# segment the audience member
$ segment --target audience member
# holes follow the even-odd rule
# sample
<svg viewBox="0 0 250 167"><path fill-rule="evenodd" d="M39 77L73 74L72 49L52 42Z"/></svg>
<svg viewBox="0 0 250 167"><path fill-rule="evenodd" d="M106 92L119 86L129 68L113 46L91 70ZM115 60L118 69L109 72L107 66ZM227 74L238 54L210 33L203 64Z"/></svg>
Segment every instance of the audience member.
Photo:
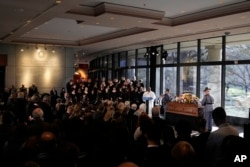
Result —
<svg viewBox="0 0 250 167"><path fill-rule="evenodd" d="M224 137L221 147L223 157L221 161L218 163L217 167L249 167L250 165L250 161L248 157L250 157L250 147L249 143L246 139L239 136L231 135ZM243 161L242 157L245 156L245 158Z"/></svg>
<svg viewBox="0 0 250 167"><path fill-rule="evenodd" d="M2 124L0 127L0 158L1 162L8 162L8 165L21 166L38 165L41 167L50 165L66 167L87 166L101 166L120 167L127 166L154 167L168 166L171 163L178 167L189 166L195 166L202 163L206 160L204 166L209 167L222 167L224 164L230 167L236 165L230 163L235 154L245 154L249 156L248 147L244 140L238 136L238 131L229 124L226 120L226 115L224 109L220 108L216 108L212 113L215 124L220 128L212 133L206 127L206 119L200 119L197 136L192 137L191 123L187 120L181 120L174 126L168 124L168 122L160 117L160 106L153 106L148 115L146 112L146 104L142 101L142 97L144 88L140 82L123 78L100 82L97 79L93 80L72 80L66 84L68 92L62 89L62 97L56 99L57 104L53 107L51 100L50 92L42 94L36 93L29 97L23 97L23 92L14 88L8 96L8 100L9 108L5 108L3 113ZM245 164L249 165L247 160L246 163L236 164L244 166ZM13 157L16 161L9 162ZM118 94L114 91L112 96L112 90L116 90Z"/></svg>
<svg viewBox="0 0 250 167"><path fill-rule="evenodd" d="M212 115L215 125L218 126L218 129L210 133L209 137L208 138L205 150L205 156L204 154L206 161L206 165L208 165L208 167L216 167L223 157L221 147L222 147L222 143L225 137L230 135L239 136L239 134L238 130L227 122L226 113L223 107L218 107L213 110Z"/></svg>
<svg viewBox="0 0 250 167"><path fill-rule="evenodd" d="M195 167L197 166L196 162L196 153L194 149L190 143L186 141L178 141L173 147L171 151L171 155L172 163L171 163L173 167Z"/></svg>

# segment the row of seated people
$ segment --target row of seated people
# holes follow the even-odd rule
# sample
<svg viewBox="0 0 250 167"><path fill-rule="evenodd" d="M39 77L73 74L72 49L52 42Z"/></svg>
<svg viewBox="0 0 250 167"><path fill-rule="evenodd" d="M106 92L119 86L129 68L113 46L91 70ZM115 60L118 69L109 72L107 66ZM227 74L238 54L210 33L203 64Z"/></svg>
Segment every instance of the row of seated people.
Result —
<svg viewBox="0 0 250 167"><path fill-rule="evenodd" d="M214 122L220 128L216 131L212 132L206 132L205 127L206 123L204 119L201 119L201 127L199 136L191 136L192 130L190 122L186 120L181 120L174 126L159 117L160 108L156 105L152 110L152 118L147 115L143 102L139 107L136 103L113 102L109 100L96 103L95 105L81 102L64 104L58 103L56 109L52 110L50 104L50 97L48 94L43 96L35 96L28 101L23 100L11 99L2 116L2 123L0 127L0 148L1 153L0 158L2 166L23 166L32 164L36 164L42 167L59 166L71 167L90 166L103 166L116 167L126 162L130 162L141 167L165 167L173 165L178 167L189 166L221 167L225 165L249 165L248 160L241 163L234 158L238 155L249 155L249 143L243 138L239 137L238 131L226 122L226 113L223 108L219 107L214 110L213 115Z"/></svg>

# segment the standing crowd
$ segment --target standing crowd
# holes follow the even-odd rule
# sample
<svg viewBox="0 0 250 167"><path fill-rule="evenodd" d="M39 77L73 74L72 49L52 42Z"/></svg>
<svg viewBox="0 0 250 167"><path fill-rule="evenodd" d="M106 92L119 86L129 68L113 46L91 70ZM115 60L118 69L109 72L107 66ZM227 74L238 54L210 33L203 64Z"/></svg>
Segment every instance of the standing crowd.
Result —
<svg viewBox="0 0 250 167"><path fill-rule="evenodd" d="M71 80L58 92L54 87L48 93L41 93L34 83L28 89L23 85L18 89L14 86L1 92L0 100L1 108L2 122L0 126L0 160L1 166L16 167L26 167L30 166L45 167L59 166L64 167L93 167L97 166L118 167L130 166L133 167L162 167L173 166L177 167L192 166L219 167L240 165L244 167L249 167L249 160L242 162L235 160L235 155L249 155L249 142L239 136L238 130L228 123L226 119L226 111L221 107L217 107L211 111L211 116L215 125L218 126L218 130L214 131L208 130L206 119L200 119L199 126L199 134L193 137L191 124L186 120L180 120L175 126L171 125L164 119L160 115L161 108L152 104L147 105L144 96L153 95L151 100L155 100L154 93L148 88L146 89L141 81L126 79L122 77L120 80L116 79L107 81L105 78L85 81L79 80ZM168 88L165 93L168 94Z"/></svg>

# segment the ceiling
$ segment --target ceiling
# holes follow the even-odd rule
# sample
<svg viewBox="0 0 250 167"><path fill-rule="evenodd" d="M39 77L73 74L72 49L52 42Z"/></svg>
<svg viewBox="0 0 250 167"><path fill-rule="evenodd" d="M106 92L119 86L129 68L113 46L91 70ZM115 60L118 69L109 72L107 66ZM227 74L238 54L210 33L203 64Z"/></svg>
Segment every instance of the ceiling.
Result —
<svg viewBox="0 0 250 167"><path fill-rule="evenodd" d="M225 35L226 31L230 34L241 34L250 32L250 1L244 0L158 0L108 0L104 1L86 0L63 0L59 1L51 0L0 0L0 43L31 44L50 45L57 46L72 47L84 54L84 58L92 59L96 57L121 51L158 45L210 37L215 37Z"/></svg>

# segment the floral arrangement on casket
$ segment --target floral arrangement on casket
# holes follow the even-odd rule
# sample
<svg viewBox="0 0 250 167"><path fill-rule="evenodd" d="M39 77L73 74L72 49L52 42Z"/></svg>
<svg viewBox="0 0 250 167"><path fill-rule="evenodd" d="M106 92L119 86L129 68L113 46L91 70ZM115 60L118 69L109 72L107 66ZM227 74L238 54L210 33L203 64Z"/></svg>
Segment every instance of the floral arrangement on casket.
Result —
<svg viewBox="0 0 250 167"><path fill-rule="evenodd" d="M199 103L199 99L196 95L189 93L185 93L181 94L178 98L177 96L173 101L174 102L181 103L196 104L198 105Z"/></svg>
<svg viewBox="0 0 250 167"><path fill-rule="evenodd" d="M175 98L170 102L168 104L168 110L167 112L178 114L186 115L191 116L199 117L199 109L200 105L199 98L191 93L184 93L179 96Z"/></svg>

